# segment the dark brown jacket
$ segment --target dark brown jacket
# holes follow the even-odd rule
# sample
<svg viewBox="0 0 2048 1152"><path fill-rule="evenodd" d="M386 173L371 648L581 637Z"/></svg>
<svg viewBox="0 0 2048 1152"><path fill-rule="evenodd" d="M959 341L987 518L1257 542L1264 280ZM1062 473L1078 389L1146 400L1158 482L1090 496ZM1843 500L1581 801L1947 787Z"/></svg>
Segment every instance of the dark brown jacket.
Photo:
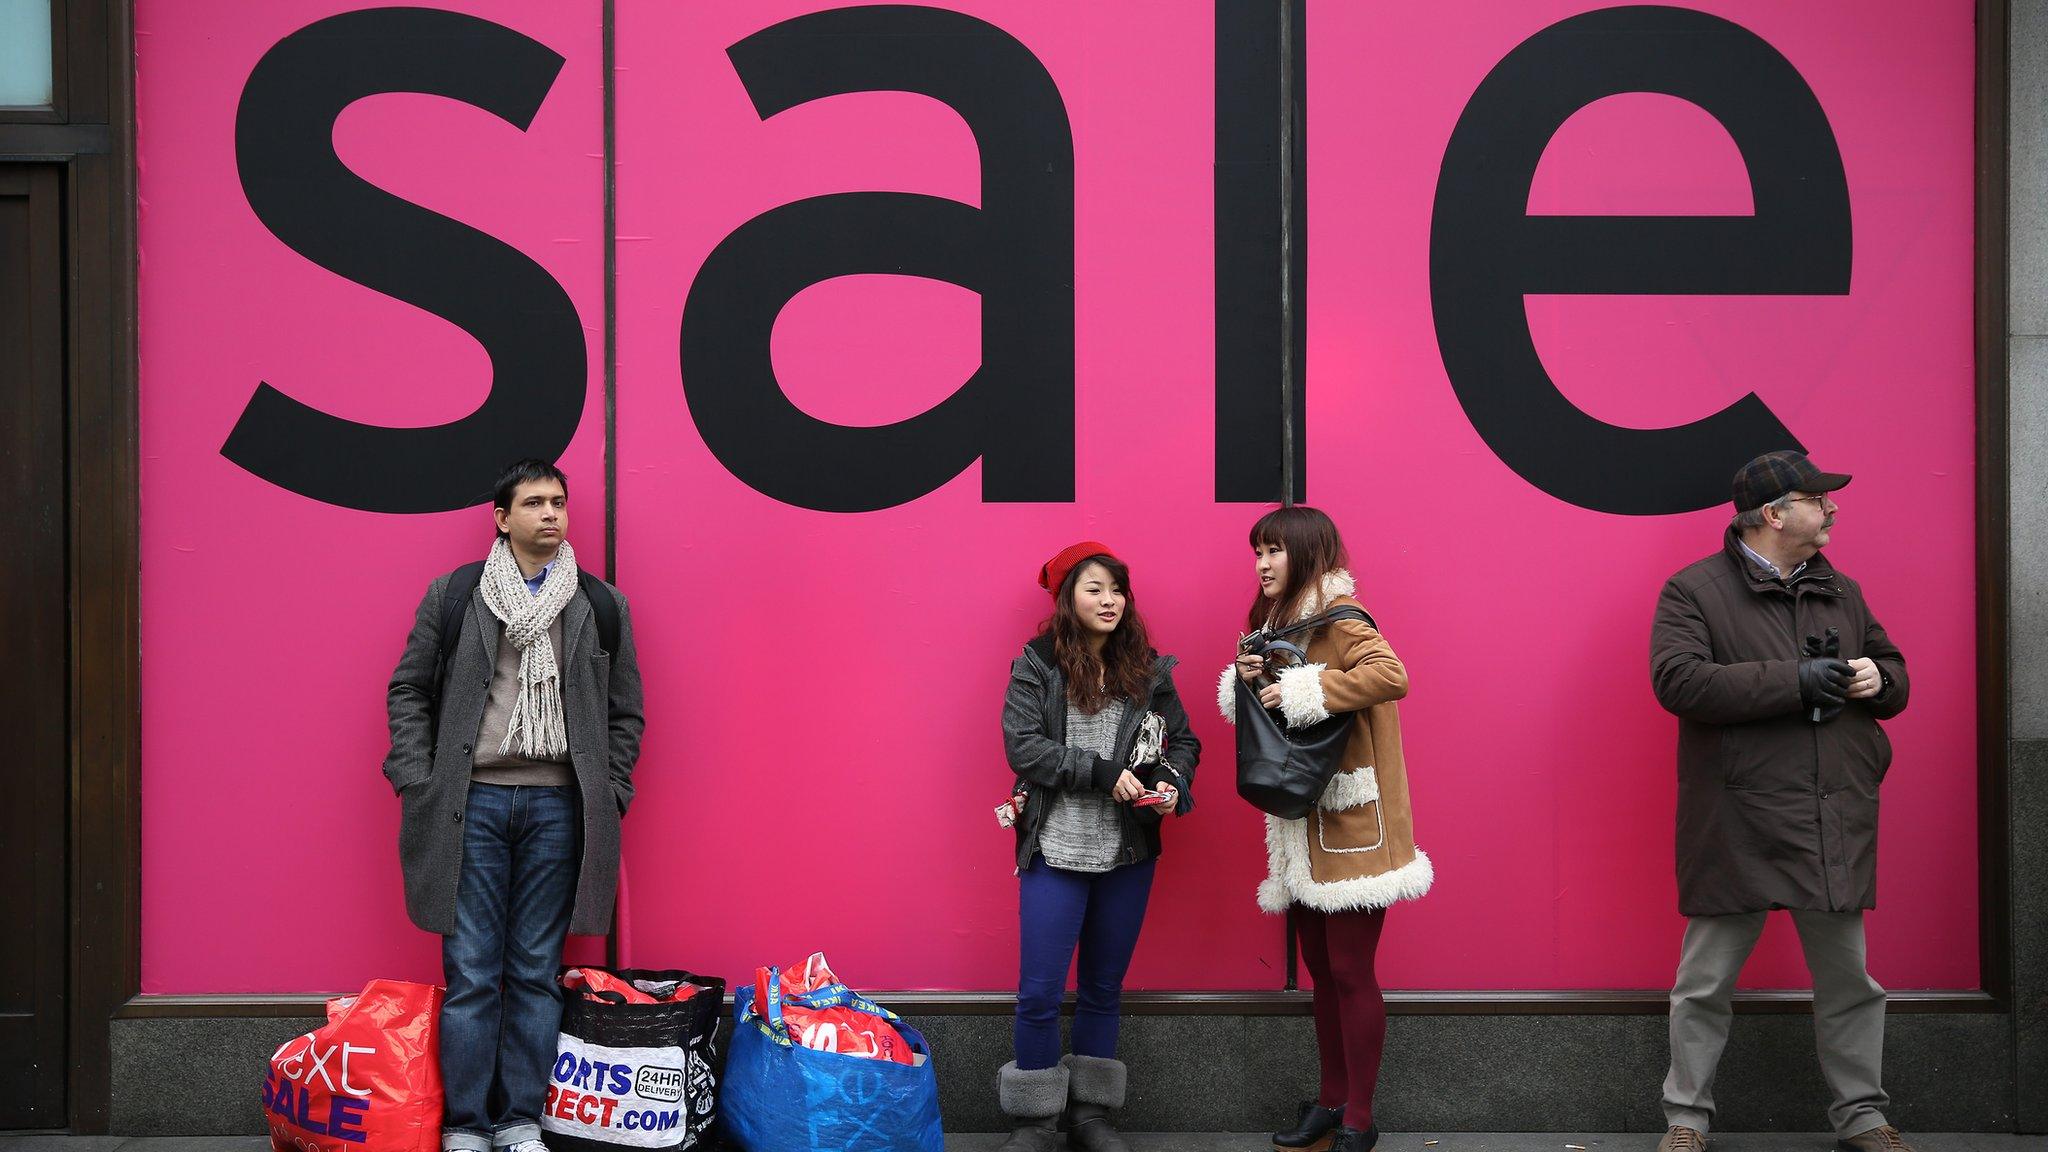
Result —
<svg viewBox="0 0 2048 1152"><path fill-rule="evenodd" d="M1682 570L1666 583L1659 598L1651 644L1651 677L1659 703L1679 718L1676 859L1680 912L1689 916L1734 914L1781 908L1842 911L1874 908L1879 786L1892 760L1891 743L1878 723L1905 708L1909 689L1904 659L1866 605L1859 586L1816 554L1791 581L1781 581L1746 558L1731 528L1721 551ZM1878 697L1848 703L1836 718L1816 724L1801 704L1797 673L1805 636L1823 636L1830 626L1839 631L1841 659L1870 657L1889 679Z"/></svg>

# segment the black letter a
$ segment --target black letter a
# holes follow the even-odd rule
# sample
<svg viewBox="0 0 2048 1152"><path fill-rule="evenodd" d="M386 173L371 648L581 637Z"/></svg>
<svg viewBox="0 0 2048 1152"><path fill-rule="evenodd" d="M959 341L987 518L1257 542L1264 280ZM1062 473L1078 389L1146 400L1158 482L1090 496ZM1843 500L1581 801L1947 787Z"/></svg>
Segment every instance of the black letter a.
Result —
<svg viewBox="0 0 2048 1152"><path fill-rule="evenodd" d="M763 213L731 233L705 261L686 301L681 338L681 374L693 417L709 448L738 479L778 501L825 511L869 511L905 503L939 488L980 457L983 499L996 502L1071 501L1074 493L1073 168L1071 136L1059 91L1035 56L1002 30L959 13L912 6L875 6L831 10L785 21L735 44L727 52L762 118L823 97L863 91L909 91L939 99L957 111L975 134L981 158L982 208L943 198L894 192L849 193L808 198ZM940 279L979 292L982 304L982 364L951 397L918 416L883 427L855 428L820 421L791 404L774 375L768 346L775 319L789 299L813 283L874 272Z"/></svg>

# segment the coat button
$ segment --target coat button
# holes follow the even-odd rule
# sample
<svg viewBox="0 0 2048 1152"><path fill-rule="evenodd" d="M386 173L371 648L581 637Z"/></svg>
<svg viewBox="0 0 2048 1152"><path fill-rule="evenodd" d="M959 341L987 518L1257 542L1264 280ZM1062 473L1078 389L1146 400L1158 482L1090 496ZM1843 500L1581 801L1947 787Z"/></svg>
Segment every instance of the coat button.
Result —
<svg viewBox="0 0 2048 1152"><path fill-rule="evenodd" d="M461 810L456 810L453 814L453 822L460 823L463 818L463 814Z"/></svg>
<svg viewBox="0 0 2048 1152"><path fill-rule="evenodd" d="M462 753L466 755L471 752L471 745L467 743L463 744L461 749Z"/></svg>

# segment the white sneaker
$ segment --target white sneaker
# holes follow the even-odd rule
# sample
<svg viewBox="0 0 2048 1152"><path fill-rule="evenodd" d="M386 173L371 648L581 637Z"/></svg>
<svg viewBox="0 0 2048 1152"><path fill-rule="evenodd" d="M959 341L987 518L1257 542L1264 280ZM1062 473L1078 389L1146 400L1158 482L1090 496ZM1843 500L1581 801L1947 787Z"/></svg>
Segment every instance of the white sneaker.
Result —
<svg viewBox="0 0 2048 1152"><path fill-rule="evenodd" d="M548 1152L544 1143L538 1139L531 1139L518 1142L505 1148L505 1152Z"/></svg>

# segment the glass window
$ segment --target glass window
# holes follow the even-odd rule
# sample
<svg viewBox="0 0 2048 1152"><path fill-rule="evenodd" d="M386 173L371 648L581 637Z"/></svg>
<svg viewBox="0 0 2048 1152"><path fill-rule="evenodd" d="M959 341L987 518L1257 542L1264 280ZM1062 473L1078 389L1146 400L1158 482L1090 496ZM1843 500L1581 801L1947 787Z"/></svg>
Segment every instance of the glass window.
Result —
<svg viewBox="0 0 2048 1152"><path fill-rule="evenodd" d="M0 106L49 106L53 92L50 0L0 0Z"/></svg>

